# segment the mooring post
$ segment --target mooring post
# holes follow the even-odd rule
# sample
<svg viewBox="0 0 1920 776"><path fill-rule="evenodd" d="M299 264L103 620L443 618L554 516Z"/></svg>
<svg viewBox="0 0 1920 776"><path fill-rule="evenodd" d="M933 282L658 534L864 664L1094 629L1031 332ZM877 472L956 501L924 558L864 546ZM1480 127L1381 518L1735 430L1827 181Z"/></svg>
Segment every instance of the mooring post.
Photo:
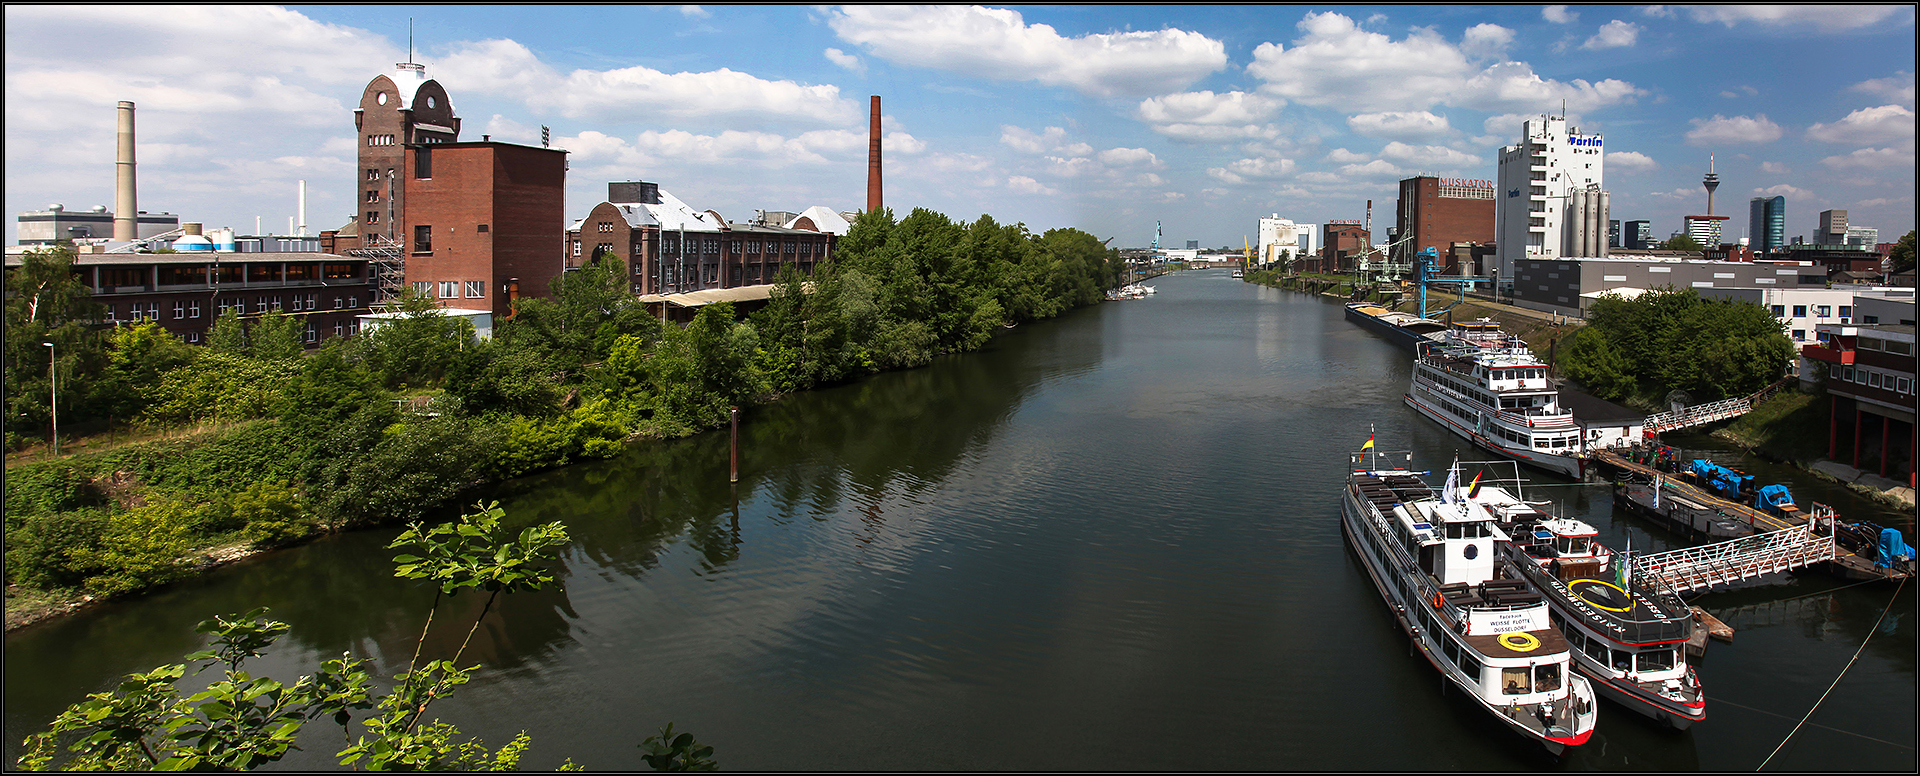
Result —
<svg viewBox="0 0 1920 776"><path fill-rule="evenodd" d="M730 482L738 482L739 456L739 409L736 405L730 408L731 424Z"/></svg>

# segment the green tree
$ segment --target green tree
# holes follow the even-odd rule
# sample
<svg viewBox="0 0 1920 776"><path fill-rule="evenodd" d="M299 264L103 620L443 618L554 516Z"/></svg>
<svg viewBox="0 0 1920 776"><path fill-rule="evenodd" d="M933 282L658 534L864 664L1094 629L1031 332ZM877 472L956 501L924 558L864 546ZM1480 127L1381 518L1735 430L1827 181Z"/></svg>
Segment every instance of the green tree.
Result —
<svg viewBox="0 0 1920 776"><path fill-rule="evenodd" d="M158 383L165 374L192 361L200 350L182 342L153 321L144 321L133 325L117 328L108 338L108 366L95 391L98 407L111 417L125 419L141 414L148 404L146 389Z"/></svg>
<svg viewBox="0 0 1920 776"><path fill-rule="evenodd" d="M235 306L226 309L216 318L209 330L206 347L208 351L238 356L249 356L248 335L246 324L241 318L241 307Z"/></svg>
<svg viewBox="0 0 1920 776"><path fill-rule="evenodd" d="M297 361L303 354L305 349L303 344L304 326L303 319L288 315L276 309L260 317L253 322L249 338L251 345L249 355L257 359L267 361Z"/></svg>
<svg viewBox="0 0 1920 776"><path fill-rule="evenodd" d="M512 536L501 526L504 513L495 503L440 526L411 525L388 548L410 550L395 558L397 576L434 584L436 593L410 663L384 695L375 689L364 659L345 655L290 683L248 673L246 663L265 654L291 627L266 618L266 608L204 620L195 630L210 635L209 648L186 655L184 662L129 676L115 691L92 694L57 717L48 730L28 737L19 765L32 770L48 769L65 752L64 768L79 770L248 770L282 760L308 722L325 718L340 726L348 745L337 754L341 765L372 770L516 770L531 740L524 732L496 750L463 735L455 725L427 717L433 703L467 683L479 665L461 665L465 650L501 595L544 588L557 583L548 565L569 538L560 522L529 527ZM465 591L486 591L487 600L451 657L433 659L424 650L443 599ZM710 750L682 734L649 751L664 750L668 766L711 767ZM221 675L204 690L184 698L177 686L189 664L198 664L195 673L219 666Z"/></svg>
<svg viewBox="0 0 1920 776"><path fill-rule="evenodd" d="M1704 247L1699 242L1689 235L1685 234L1678 234L1661 244L1661 249L1675 251L1703 251Z"/></svg>
<svg viewBox="0 0 1920 776"><path fill-rule="evenodd" d="M63 422L84 420L99 414L89 401L108 360L104 339L96 328L106 309L91 297L91 289L73 269L75 257L70 247L59 247L23 253L21 266L8 269L5 283L4 380L6 387L6 431L11 435L30 438L49 434L53 402L50 380L57 382L59 406ZM52 350L42 343L53 343Z"/></svg>
<svg viewBox="0 0 1920 776"><path fill-rule="evenodd" d="M465 317L449 317L432 300L407 289L400 299L401 315L362 332L349 348L349 357L380 378L383 387L393 389L404 385L418 387L438 385L463 350L473 345L474 335L472 325Z"/></svg>
<svg viewBox="0 0 1920 776"><path fill-rule="evenodd" d="M145 414L147 418L165 423L183 423L205 421L230 421L279 415L287 409L286 390L299 364L284 361L269 362L218 352L206 352L190 363L167 372L146 394L150 402Z"/></svg>
<svg viewBox="0 0 1920 776"><path fill-rule="evenodd" d="M1915 231L1911 230L1896 241L1889 255L1890 269L1893 274L1914 269L1916 265L1916 252Z"/></svg>

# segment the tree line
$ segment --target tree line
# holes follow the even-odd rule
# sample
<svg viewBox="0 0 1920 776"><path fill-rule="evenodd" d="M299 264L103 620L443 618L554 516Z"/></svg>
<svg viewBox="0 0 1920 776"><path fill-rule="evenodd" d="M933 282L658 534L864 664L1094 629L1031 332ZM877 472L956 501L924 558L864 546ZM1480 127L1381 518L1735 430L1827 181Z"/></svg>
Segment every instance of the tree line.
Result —
<svg viewBox="0 0 1920 776"><path fill-rule="evenodd" d="M627 268L610 256L554 280L549 298L522 298L489 339L478 339L465 319L445 316L427 298L405 297L402 317L306 353L297 319L275 313L245 319L230 311L214 322L204 345L183 344L152 322L102 329L100 306L73 273L71 251L32 252L8 275L6 309L7 445L12 450L45 437L48 419L50 341L62 424L164 429L216 422L224 431L132 444L95 454L13 466L5 483L8 582L34 588L112 595L170 581L190 572L181 561L196 548L241 541L268 547L326 531L423 519L475 486L581 460L612 457L634 439L686 436L725 422L729 409L980 348L1003 326L1046 318L1100 300L1122 273L1118 254L1084 231L1060 228L1040 234L984 216L968 224L919 208L902 219L885 210L861 217L839 242L837 258L806 276L784 267L767 306L742 320L727 303L706 306L685 327L663 324L630 293Z"/></svg>
<svg viewBox="0 0 1920 776"><path fill-rule="evenodd" d="M1559 343L1556 367L1595 396L1612 401L1634 400L1644 404L1658 404L1668 391L1686 391L1698 403L1751 394L1779 379L1796 352L1781 323L1763 307L1745 300L1702 298L1695 290L1666 287L1630 299L1605 294L1587 310L1587 324Z"/></svg>

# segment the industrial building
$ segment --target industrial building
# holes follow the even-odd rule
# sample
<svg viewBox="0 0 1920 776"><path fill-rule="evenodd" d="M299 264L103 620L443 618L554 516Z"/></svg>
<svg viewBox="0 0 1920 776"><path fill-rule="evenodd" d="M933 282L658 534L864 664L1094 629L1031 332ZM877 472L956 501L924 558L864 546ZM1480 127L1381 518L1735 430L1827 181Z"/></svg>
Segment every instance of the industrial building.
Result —
<svg viewBox="0 0 1920 776"><path fill-rule="evenodd" d="M1564 117L1542 115L1523 122L1521 144L1502 148L1499 155L1495 218L1498 272L1501 284L1513 286L1516 268L1521 261L1606 256L1605 226L1608 220L1609 197L1604 188L1604 141L1602 135L1581 133L1577 127L1569 128Z"/></svg>
<svg viewBox="0 0 1920 776"><path fill-rule="evenodd" d="M1916 341L1911 301L1907 302L1905 324L1821 324L1817 342L1802 347L1803 356L1824 368L1824 382L1830 403L1829 459L1915 488L1916 413L1915 356Z"/></svg>
<svg viewBox="0 0 1920 776"><path fill-rule="evenodd" d="M567 153L563 150L491 141L460 141L460 121L444 88L415 63L398 63L392 73L375 76L364 89L354 119L359 148L354 197L361 211L346 227L321 233L325 250L368 260L374 288L373 307L388 309L403 288L410 288L450 309L486 310L504 317L520 295L543 296L564 267L565 231L564 191Z"/></svg>
<svg viewBox="0 0 1920 776"><path fill-rule="evenodd" d="M1493 181L1419 176L1401 180L1396 220L1396 241L1400 246L1394 253L1402 263L1429 247L1442 257L1443 266L1435 268L1443 275L1460 275L1459 265L1453 260L1453 248L1456 244L1491 245L1495 242L1495 190Z"/></svg>
<svg viewBox="0 0 1920 776"><path fill-rule="evenodd" d="M1826 288L1827 274L1824 267L1809 263L1733 262L1665 258L1660 259L1609 257L1524 260L1518 263L1511 289L1511 302L1520 307L1580 317L1596 296L1611 291L1626 293L1668 287L1699 290L1741 288Z"/></svg>
<svg viewBox="0 0 1920 776"><path fill-rule="evenodd" d="M696 210L650 181L609 182L607 200L594 206L587 216L567 229L567 267L576 268L603 255L617 257L627 265L635 295L671 294L772 283L782 265L791 264L810 276L815 265L830 259L838 234L821 228L846 231L845 216L819 206L798 214L762 210L757 219L744 223L730 223L714 210ZM768 217L792 216L783 223L768 223Z"/></svg>
<svg viewBox="0 0 1920 776"><path fill-rule="evenodd" d="M1316 225L1295 222L1281 217L1276 213L1271 216L1260 218L1257 225L1257 242L1254 262L1256 266L1268 267L1300 259L1317 254L1316 241ZM1189 241L1189 249L1198 249L1198 241Z"/></svg>

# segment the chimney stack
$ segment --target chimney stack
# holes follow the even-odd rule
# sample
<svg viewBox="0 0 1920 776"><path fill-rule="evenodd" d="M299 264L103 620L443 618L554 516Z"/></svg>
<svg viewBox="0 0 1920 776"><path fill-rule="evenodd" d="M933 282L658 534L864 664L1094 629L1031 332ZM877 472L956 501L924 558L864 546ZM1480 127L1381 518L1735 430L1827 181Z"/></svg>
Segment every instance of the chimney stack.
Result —
<svg viewBox="0 0 1920 776"><path fill-rule="evenodd" d="M882 197L881 148L882 138L881 127L880 96L872 95L870 104L869 175L867 197L867 213L878 212L883 206Z"/></svg>
<svg viewBox="0 0 1920 776"><path fill-rule="evenodd" d="M298 221L298 227L294 235L303 237L307 235L307 184L306 180L300 180L298 188L298 205L297 209Z"/></svg>
<svg viewBox="0 0 1920 776"><path fill-rule="evenodd" d="M119 101L117 108L116 205L116 210L113 223L113 239L117 241L132 241L138 239L135 167L135 154L134 103L130 101Z"/></svg>

